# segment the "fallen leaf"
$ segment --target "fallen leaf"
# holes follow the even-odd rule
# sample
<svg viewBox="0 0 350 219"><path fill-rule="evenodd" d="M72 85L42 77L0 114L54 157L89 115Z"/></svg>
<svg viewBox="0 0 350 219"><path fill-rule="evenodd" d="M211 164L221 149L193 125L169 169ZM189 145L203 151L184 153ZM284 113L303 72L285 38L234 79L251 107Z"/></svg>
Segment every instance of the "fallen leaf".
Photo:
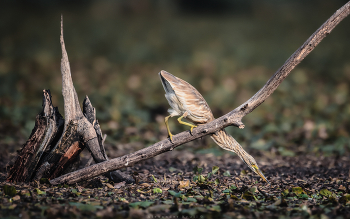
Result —
<svg viewBox="0 0 350 219"><path fill-rule="evenodd" d="M3 188L5 195L11 196L11 197L16 195L17 192L14 186L4 185Z"/></svg>
<svg viewBox="0 0 350 219"><path fill-rule="evenodd" d="M126 182L124 181L117 183L114 185L114 188L118 189L125 186Z"/></svg>
<svg viewBox="0 0 350 219"><path fill-rule="evenodd" d="M114 188L114 186L109 183L106 183L106 186L109 188Z"/></svg>
<svg viewBox="0 0 350 219"><path fill-rule="evenodd" d="M190 181L188 180L184 180L186 181L180 181L179 184L178 188L181 189L182 188L189 187L190 183Z"/></svg>

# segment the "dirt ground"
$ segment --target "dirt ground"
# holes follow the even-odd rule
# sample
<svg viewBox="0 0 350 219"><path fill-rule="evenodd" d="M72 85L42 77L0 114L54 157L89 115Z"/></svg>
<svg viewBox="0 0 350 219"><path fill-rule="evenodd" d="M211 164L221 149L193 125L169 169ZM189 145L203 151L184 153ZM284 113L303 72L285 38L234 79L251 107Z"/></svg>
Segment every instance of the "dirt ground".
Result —
<svg viewBox="0 0 350 219"><path fill-rule="evenodd" d="M182 149L169 152L127 168L123 170L134 177L136 184L114 183L103 177L99 177L73 185L50 186L43 180L39 182L11 184L6 182L6 168L1 169L0 192L0 218L93 218L97 217L106 218L238 218L348 218L350 213L349 157L328 157L308 155L301 155L293 157L255 155L260 167L271 184L267 184L249 170L238 157L231 153L224 153L220 156L215 156L211 153L196 153L188 152L184 147ZM1 160L3 167L11 156ZM86 161L89 155L84 152L82 162Z"/></svg>

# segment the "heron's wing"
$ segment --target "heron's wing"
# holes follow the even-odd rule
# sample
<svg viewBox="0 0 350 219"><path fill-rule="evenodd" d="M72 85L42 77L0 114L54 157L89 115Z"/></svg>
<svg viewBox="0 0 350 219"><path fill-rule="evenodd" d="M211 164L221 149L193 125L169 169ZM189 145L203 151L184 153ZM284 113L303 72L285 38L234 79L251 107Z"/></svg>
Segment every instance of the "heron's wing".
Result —
<svg viewBox="0 0 350 219"><path fill-rule="evenodd" d="M160 74L171 86L179 100L189 113L188 119L189 119L196 123L206 123L211 121L214 119L213 115L209 106L201 94L191 85L187 82L165 71L161 71Z"/></svg>

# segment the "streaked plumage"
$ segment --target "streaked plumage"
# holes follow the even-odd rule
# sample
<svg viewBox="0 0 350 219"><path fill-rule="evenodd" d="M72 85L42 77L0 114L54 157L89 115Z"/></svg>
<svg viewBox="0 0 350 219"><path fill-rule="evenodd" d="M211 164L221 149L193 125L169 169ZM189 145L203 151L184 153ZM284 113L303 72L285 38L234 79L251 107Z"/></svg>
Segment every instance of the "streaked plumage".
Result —
<svg viewBox="0 0 350 219"><path fill-rule="evenodd" d="M165 96L167 99L171 107L168 111L171 116L180 116L186 113L188 114L185 118L196 124L204 124L209 122L213 120L214 118L210 108L205 100L199 92L191 85L185 81L165 71L161 71L159 74L164 88L166 92Z"/></svg>
<svg viewBox="0 0 350 219"><path fill-rule="evenodd" d="M215 119L208 104L199 92L191 85L185 81L163 70L159 74L162 84L166 93L165 96L171 107L168 111L170 115L164 119L169 133L170 140L172 140L172 135L169 129L168 122L167 122L169 117L180 116L178 120L180 123L191 126L191 132L195 126L185 122L181 121L182 116L196 125L205 124ZM249 167L252 171L259 175L263 180L268 181L259 169L257 164L254 158L246 152L238 142L224 130L221 130L211 135L211 138L222 148L236 153Z"/></svg>

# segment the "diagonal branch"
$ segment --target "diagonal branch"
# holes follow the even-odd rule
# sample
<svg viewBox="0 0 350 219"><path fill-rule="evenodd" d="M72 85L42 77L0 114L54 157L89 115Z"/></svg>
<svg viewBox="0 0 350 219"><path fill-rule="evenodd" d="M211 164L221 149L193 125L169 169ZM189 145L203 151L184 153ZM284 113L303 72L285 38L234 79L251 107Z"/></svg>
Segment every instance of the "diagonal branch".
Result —
<svg viewBox="0 0 350 219"><path fill-rule="evenodd" d="M252 97L247 101L237 108L229 113L230 119L235 118L233 119L237 122L231 121L239 125L243 117L251 112L268 98L297 65L329 34L343 19L349 15L350 11L350 1L336 11L329 19L308 38L303 45L296 50L289 58L280 69L278 69L275 73L259 91ZM239 110L242 113L238 113ZM236 115L239 114L239 116Z"/></svg>
<svg viewBox="0 0 350 219"><path fill-rule="evenodd" d="M247 101L232 111L221 117L211 122L193 129L192 135L187 131L173 136L173 143L166 139L148 147L127 155L120 157L87 167L83 169L61 176L50 181L53 185L57 184L66 183L71 184L94 177L113 170L119 169L123 167L132 165L140 161L151 158L162 153L173 150L175 148L185 143L215 132L231 125L241 128L245 128L241 121L243 117L251 112L268 98L297 65L336 27L343 19L349 15L350 11L350 1L332 15L315 33L311 35L303 45L291 55L291 56L284 64L267 82L256 94Z"/></svg>

